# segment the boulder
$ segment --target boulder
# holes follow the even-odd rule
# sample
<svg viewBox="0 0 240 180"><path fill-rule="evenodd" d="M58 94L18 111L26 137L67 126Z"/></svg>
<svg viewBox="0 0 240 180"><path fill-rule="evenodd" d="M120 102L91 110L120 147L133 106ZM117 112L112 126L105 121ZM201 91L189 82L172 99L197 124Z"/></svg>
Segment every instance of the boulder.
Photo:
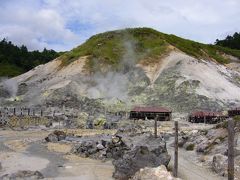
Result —
<svg viewBox="0 0 240 180"><path fill-rule="evenodd" d="M213 171L222 176L226 176L227 174L227 158L228 160L227 156L225 156L221 154L217 154L213 156L212 165L212 167Z"/></svg>
<svg viewBox="0 0 240 180"><path fill-rule="evenodd" d="M105 148L102 144L97 144L97 146L96 146L98 150L101 150Z"/></svg>
<svg viewBox="0 0 240 180"><path fill-rule="evenodd" d="M165 166L161 165L162 166L159 166L155 168L151 168L147 167L139 170L134 176L132 179L133 180L151 180L149 179L154 180L180 180L179 178L175 178L170 174L172 173L168 172Z"/></svg>
<svg viewBox="0 0 240 180"><path fill-rule="evenodd" d="M96 141L90 140L88 141L84 141L74 146L74 148L70 151L73 153L80 155L84 157L88 157L97 153L98 152L97 143Z"/></svg>
<svg viewBox="0 0 240 180"><path fill-rule="evenodd" d="M128 179L133 176L136 172L142 168L149 167L156 167L162 165L163 165L167 166L170 160L170 156L167 152L166 145L161 138L155 138L151 135L142 134L142 135L131 138L131 143L123 138L123 142L131 149L125 151L123 155L113 161L113 165L115 166L115 171L113 175L114 178L119 179Z"/></svg>
<svg viewBox="0 0 240 180"><path fill-rule="evenodd" d="M58 142L58 138L57 135L56 135L52 133L50 134L44 139L48 142Z"/></svg>
<svg viewBox="0 0 240 180"><path fill-rule="evenodd" d="M47 142L55 142L63 140L65 140L66 136L66 133L62 131L58 130L53 131L55 132L49 134L45 139Z"/></svg>
<svg viewBox="0 0 240 180"><path fill-rule="evenodd" d="M1 177L0 178L0 179L4 180L21 179L28 180L39 179L43 179L44 177L39 171L35 171L26 170L22 171L19 171L15 173L11 174L6 174Z"/></svg>

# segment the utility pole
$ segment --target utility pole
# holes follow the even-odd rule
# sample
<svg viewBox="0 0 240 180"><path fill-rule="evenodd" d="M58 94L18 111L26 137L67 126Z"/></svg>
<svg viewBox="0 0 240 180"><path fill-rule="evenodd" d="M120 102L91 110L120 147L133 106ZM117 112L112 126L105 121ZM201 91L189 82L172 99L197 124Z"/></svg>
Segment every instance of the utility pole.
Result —
<svg viewBox="0 0 240 180"><path fill-rule="evenodd" d="M158 114L155 118L154 125L154 135L156 139L157 137L157 126Z"/></svg>
<svg viewBox="0 0 240 180"><path fill-rule="evenodd" d="M229 119L228 122L228 180L234 180L234 121L233 119Z"/></svg>
<svg viewBox="0 0 240 180"><path fill-rule="evenodd" d="M174 146L175 144L174 149L175 149L174 154L174 166L173 173L174 177L177 177L178 173L178 121L175 121L175 141Z"/></svg>

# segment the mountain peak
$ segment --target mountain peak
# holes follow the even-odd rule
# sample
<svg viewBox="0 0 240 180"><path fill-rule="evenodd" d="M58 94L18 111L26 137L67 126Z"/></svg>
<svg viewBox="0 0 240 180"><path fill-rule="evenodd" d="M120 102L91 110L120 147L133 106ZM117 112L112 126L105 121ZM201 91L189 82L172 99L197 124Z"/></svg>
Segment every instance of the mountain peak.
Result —
<svg viewBox="0 0 240 180"><path fill-rule="evenodd" d="M240 58L240 50L234 50L213 45L199 43L194 41L178 37L178 36L162 33L150 28L144 28L130 28L119 30L106 32L95 35L90 38L84 43L70 51L64 54L60 58L63 66L67 65L76 60L82 56L89 56L88 68L91 70L97 69L93 64L111 65L114 67L118 67L119 64L128 50L133 52L135 61L139 61L143 59L149 59L158 57L162 56L166 54L173 49L168 47L173 47L189 55L198 59L207 59L216 61L219 63L224 64L229 62L229 57L225 56L225 54L231 55Z"/></svg>

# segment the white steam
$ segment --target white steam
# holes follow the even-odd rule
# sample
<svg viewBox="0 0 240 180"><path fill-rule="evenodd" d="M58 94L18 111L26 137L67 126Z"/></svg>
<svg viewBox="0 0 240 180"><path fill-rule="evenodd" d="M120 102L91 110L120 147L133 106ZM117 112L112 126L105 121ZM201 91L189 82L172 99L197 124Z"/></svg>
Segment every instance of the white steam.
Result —
<svg viewBox="0 0 240 180"><path fill-rule="evenodd" d="M128 80L126 76L122 74L110 72L105 75L99 75L99 74L94 76L94 81L96 84L96 85L88 89L88 96L92 98L105 98L110 99L115 98L123 100L127 98Z"/></svg>
<svg viewBox="0 0 240 180"><path fill-rule="evenodd" d="M124 41L124 47L126 51L124 52L126 52L123 56L121 61L120 62L120 66L123 68L118 72L109 72L105 75L97 73L92 78L93 82L94 81L95 85L89 88L87 91L89 97L94 99L99 98L116 99L123 100L127 100L128 96L128 88L129 82L128 75L127 73L132 70L132 67L135 66L136 59L136 55L134 50L135 44L134 42L130 41Z"/></svg>
<svg viewBox="0 0 240 180"><path fill-rule="evenodd" d="M18 89L18 85L16 80L12 79L8 79L4 81L3 82L3 88L9 93L11 97L15 98L17 94Z"/></svg>

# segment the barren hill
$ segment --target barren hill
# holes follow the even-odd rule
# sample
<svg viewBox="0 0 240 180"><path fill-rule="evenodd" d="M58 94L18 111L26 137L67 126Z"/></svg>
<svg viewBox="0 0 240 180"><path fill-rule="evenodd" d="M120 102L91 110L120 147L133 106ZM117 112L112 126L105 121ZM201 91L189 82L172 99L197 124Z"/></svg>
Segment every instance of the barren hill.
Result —
<svg viewBox="0 0 240 180"><path fill-rule="evenodd" d="M176 111L186 112L195 109L206 109L221 110L230 106L235 106L240 104L240 51L224 48L217 46L203 44L188 40L172 35L164 34L149 28L135 28L108 32L96 35L92 37L83 44L64 54L58 58L46 64L37 67L28 72L10 80L4 81L0 84L1 104L6 105L42 106L46 105L51 106L66 106L74 108L81 108L90 112L92 107L101 109L108 107L114 110L127 110L132 106L141 104L150 105L159 105L166 106Z"/></svg>

